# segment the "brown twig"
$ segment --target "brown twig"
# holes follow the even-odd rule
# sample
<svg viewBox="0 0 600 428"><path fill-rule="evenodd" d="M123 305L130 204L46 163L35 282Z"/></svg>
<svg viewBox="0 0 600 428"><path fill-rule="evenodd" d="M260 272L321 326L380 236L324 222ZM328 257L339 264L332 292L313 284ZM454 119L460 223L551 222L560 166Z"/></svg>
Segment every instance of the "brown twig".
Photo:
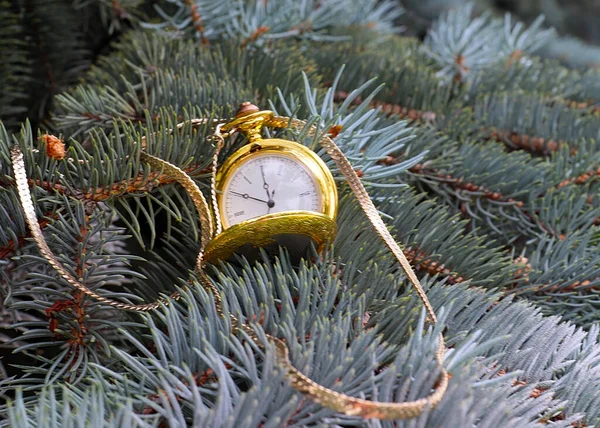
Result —
<svg viewBox="0 0 600 428"><path fill-rule="evenodd" d="M28 182L30 186L36 185L49 192L55 191L61 194L69 195L77 198L85 202L90 202L94 203L104 201L112 197L129 193L142 192L148 192L159 186L171 184L177 181L170 176L156 172L152 172L148 174L144 174L140 172L136 177L121 183L116 183L109 187L101 187L92 189L85 193L71 194L67 187L58 183L29 179ZM206 168L198 172L197 165L191 165L183 170L187 173L197 173L201 174L210 172L210 168ZM0 180L0 187L6 187L11 186L14 184Z"/></svg>
<svg viewBox="0 0 600 428"><path fill-rule="evenodd" d="M530 136L512 131L493 129L490 133L490 138L496 141L505 143L511 147L515 147L519 149L525 150L535 154L547 155L548 153L555 152L563 145L565 144L552 139L547 140L541 137Z"/></svg>
<svg viewBox="0 0 600 428"><path fill-rule="evenodd" d="M561 412L550 418L543 418L537 421L540 423L546 424L560 420L565 420L565 413ZM530 393L530 398L536 398L540 397L543 393L547 391L549 388L541 386L532 389ZM512 384L513 387L524 387L528 385L527 381L519 380L515 380ZM570 425L576 428L586 428L586 425L582 422L575 422ZM503 375L507 373L504 369L499 372L499 375Z"/></svg>
<svg viewBox="0 0 600 428"><path fill-rule="evenodd" d="M197 6L194 0L186 0L186 3L189 7L193 25L196 31L199 33L201 42L203 45L207 45L211 44L205 35L205 29L202 22L202 19L199 13L198 14Z"/></svg>
<svg viewBox="0 0 600 428"><path fill-rule="evenodd" d="M71 299L67 300L66 299L62 299L54 302L50 307L45 310L46 315L49 320L49 324L48 328L51 332L55 334L54 339L57 339L58 337L55 332L59 325L59 322L57 316L59 313L64 312L74 306L75 301Z"/></svg>
<svg viewBox="0 0 600 428"><path fill-rule="evenodd" d="M16 241L14 240L9 240L7 244L1 247L0 248L0 260L8 258L10 254L11 254L17 249L21 247L25 242L27 238L31 236L28 231L24 236L18 237ZM43 219L38 222L42 229L47 226L51 221L47 219Z"/></svg>
<svg viewBox="0 0 600 428"><path fill-rule="evenodd" d="M568 107L575 109L586 110L590 110L594 114L600 114L600 105L595 105L596 102L594 100L586 101L580 102L582 101L569 100L565 99L564 102Z"/></svg>
<svg viewBox="0 0 600 428"><path fill-rule="evenodd" d="M580 291L591 290L596 291L600 290L600 286L588 287L591 282L590 280L584 280L582 281L575 281L570 285L561 289L559 285L556 285L548 288L547 289L545 285L541 285L534 288L535 293L543 294L550 293L567 293L575 291Z"/></svg>
<svg viewBox="0 0 600 428"><path fill-rule="evenodd" d="M569 178L564 180L555 187L559 189L571 183L580 185L585 183L595 178L600 177L600 168L596 168L598 169L588 171L576 177Z"/></svg>
<svg viewBox="0 0 600 428"><path fill-rule="evenodd" d="M157 172L152 172L148 174L139 173L136 177L121 183L116 183L109 187L95 188L82 195L82 198L89 201L98 202L104 201L112 197L129 193L144 192L148 192L159 186L175 183L175 179L168 175ZM183 169L187 173L196 172L198 167L194 165ZM198 173L206 173L210 171L210 168L206 168Z"/></svg>
<svg viewBox="0 0 600 428"><path fill-rule="evenodd" d="M81 291L77 290L73 292L73 299L67 300L58 300L49 308L45 310L46 315L49 319L49 330L54 333L59 324L57 316L60 313L65 312L70 310L72 315L71 318L75 320L75 324L71 329L71 337L67 340L72 352L80 352L80 348L86 346L86 337L88 329L85 323L86 314L85 307L85 296ZM85 263L82 258L87 253L87 249L84 245L81 253L77 253L74 258L75 266L75 274L77 278L82 278L85 270ZM80 225L80 234L77 238L78 243L83 243L89 231L88 222L90 217L86 215L84 224Z"/></svg>
<svg viewBox="0 0 600 428"><path fill-rule="evenodd" d="M511 67L514 63L516 63L520 61L524 54L525 53L521 50L517 49L510 54L507 60L506 65L507 68Z"/></svg>
<svg viewBox="0 0 600 428"><path fill-rule="evenodd" d="M442 263L434 261L422 250L416 247L409 247L403 250L404 253L407 258L416 269L427 273L430 275L437 275L445 277L449 284L457 284L463 282L465 279L449 269Z"/></svg>
<svg viewBox="0 0 600 428"><path fill-rule="evenodd" d="M75 313L76 326L71 331L73 337L72 337L69 342L74 347L87 345L85 341L87 332L87 328L85 325L85 295L80 291L75 291L73 294L75 304L73 308ZM83 258L87 252L87 248L84 244L82 247L81 253L77 252L74 260L76 267L75 272L77 278L83 278L86 265ZM84 219L84 223L80 227L80 234L77 238L78 243L80 244L84 243L89 232L89 217L87 214Z"/></svg>
<svg viewBox="0 0 600 428"><path fill-rule="evenodd" d="M417 121L426 122L433 122L436 118L436 113L432 111L427 111L409 108L396 104L380 102L381 101L374 101L370 104L375 108L380 108L382 112L390 116L398 116L403 119L408 119L413 122Z"/></svg>
<svg viewBox="0 0 600 428"><path fill-rule="evenodd" d="M270 31L270 27L266 26L262 26L255 29L257 30L247 38L242 41L241 43L241 47L245 47L250 43L255 42L260 36L269 31Z"/></svg>
<svg viewBox="0 0 600 428"><path fill-rule="evenodd" d="M213 369L209 368L203 372L199 374L194 372L193 377L196 386L201 387L210 382L217 382L218 378ZM163 390L159 390L156 394L153 394L147 397L150 401L157 402L160 398L160 396L163 392ZM156 413L155 409L149 406L147 406L142 409L142 414L147 415ZM229 363L224 363L225 368L229 371L232 367ZM177 395L177 400L180 401L181 397ZM187 384L184 380L183 384Z"/></svg>
<svg viewBox="0 0 600 428"><path fill-rule="evenodd" d="M465 57L461 54L460 54L456 56L455 61L456 64L458 69L454 77L454 81L458 83L462 82L463 81L463 77L467 75L470 71L470 68L465 66Z"/></svg>
<svg viewBox="0 0 600 428"><path fill-rule="evenodd" d="M541 396L544 392L548 390L548 388L546 387L536 387L531 391L530 396L532 398L537 398ZM512 384L513 387L522 387L527 386L527 382L526 382L522 380L514 380ZM503 370L503 375L507 373Z"/></svg>

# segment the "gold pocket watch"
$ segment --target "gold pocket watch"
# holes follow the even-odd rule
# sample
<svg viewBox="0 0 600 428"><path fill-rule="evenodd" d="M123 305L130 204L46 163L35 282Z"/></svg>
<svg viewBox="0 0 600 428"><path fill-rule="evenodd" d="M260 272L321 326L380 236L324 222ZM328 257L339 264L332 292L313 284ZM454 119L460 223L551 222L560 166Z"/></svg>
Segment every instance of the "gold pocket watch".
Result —
<svg viewBox="0 0 600 428"><path fill-rule="evenodd" d="M261 132L264 126L269 126L269 121L275 117L272 111L261 111L249 103L243 103L232 121L220 127L220 131L228 132L235 131L246 133L249 142L231 155L217 171L215 180L216 204L215 216L219 216L222 229L207 246L204 258L210 262L229 258L235 253L251 258L255 257L257 247L274 250L278 245L285 246L293 258L303 254L313 241L319 249L335 237L338 197L335 181L327 166L313 151L298 143L278 138L262 139Z"/></svg>

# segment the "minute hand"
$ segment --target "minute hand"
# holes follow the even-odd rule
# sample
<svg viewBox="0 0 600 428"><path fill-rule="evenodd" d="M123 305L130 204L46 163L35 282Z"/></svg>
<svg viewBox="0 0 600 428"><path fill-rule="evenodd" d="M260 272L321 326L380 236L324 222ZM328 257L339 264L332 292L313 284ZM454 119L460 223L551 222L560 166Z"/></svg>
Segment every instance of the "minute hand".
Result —
<svg viewBox="0 0 600 428"><path fill-rule="evenodd" d="M269 184L267 184L263 167L263 165L261 165L260 168L263 181L263 188L265 189L267 196L270 202L272 200L269 191Z"/></svg>
<svg viewBox="0 0 600 428"><path fill-rule="evenodd" d="M243 194L238 192L232 191L231 192L231 193L237 196L243 197L245 199L250 199L258 201L263 203L268 204L268 201L250 196L247 194Z"/></svg>

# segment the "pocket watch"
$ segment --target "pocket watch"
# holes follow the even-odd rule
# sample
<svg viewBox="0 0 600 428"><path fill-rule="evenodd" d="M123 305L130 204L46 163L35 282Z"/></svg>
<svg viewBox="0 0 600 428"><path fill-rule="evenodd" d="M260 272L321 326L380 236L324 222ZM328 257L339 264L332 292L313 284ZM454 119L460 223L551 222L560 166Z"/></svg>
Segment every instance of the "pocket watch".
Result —
<svg viewBox="0 0 600 428"><path fill-rule="evenodd" d="M221 126L220 130L226 132L244 132L249 142L225 160L216 173L214 189L216 193L215 216L219 216L222 229L207 245L204 259L210 262L228 259L235 253L254 260L258 252L256 247L261 247L271 253L280 245L286 247L293 258L303 256L313 241L319 251L335 237L337 229L335 220L337 211L338 199L336 185L330 170L316 153L299 143L279 138L262 139L261 131L275 117L272 111L261 111L249 103L243 103L233 121Z"/></svg>

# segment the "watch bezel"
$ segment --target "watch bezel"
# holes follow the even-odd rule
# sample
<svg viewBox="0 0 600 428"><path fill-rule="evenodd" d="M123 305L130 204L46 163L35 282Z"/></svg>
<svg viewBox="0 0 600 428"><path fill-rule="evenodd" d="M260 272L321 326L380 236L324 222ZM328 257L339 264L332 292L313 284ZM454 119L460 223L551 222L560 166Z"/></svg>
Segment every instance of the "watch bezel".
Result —
<svg viewBox="0 0 600 428"><path fill-rule="evenodd" d="M292 158L303 164L308 171L314 176L320 194L321 206L320 211L305 211L309 213L318 213L323 214L334 220L337 213L337 204L338 198L336 185L331 173L321 158L310 149L298 143L282 139L263 139L258 142L250 143L240 148L227 159L217 171L215 185L221 223L224 230L235 225L230 225L225 214L224 202L225 195L223 191L227 186L236 171L241 165L254 158L267 155L271 153ZM263 215L246 220L242 224L267 216Z"/></svg>

